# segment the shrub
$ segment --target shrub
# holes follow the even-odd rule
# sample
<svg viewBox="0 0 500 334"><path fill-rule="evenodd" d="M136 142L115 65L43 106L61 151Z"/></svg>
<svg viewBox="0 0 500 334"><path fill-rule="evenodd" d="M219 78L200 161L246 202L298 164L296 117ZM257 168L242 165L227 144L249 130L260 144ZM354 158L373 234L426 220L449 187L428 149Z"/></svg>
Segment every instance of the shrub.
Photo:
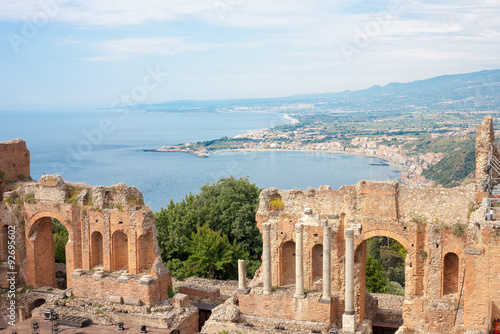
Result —
<svg viewBox="0 0 500 334"><path fill-rule="evenodd" d="M268 204L270 211L280 211L284 209L284 205L281 199L282 198L276 198L272 200L268 203Z"/></svg>
<svg viewBox="0 0 500 334"><path fill-rule="evenodd" d="M129 194L126 199L128 204L133 205L144 205L144 201L142 197L134 194Z"/></svg>
<svg viewBox="0 0 500 334"><path fill-rule="evenodd" d="M466 228L464 224L457 223L452 226L453 227L452 234L457 237L458 237L462 236L465 232Z"/></svg>
<svg viewBox="0 0 500 334"><path fill-rule="evenodd" d="M388 285L387 283L386 292L388 294L405 296L405 289L397 282L393 281L389 281Z"/></svg>
<svg viewBox="0 0 500 334"><path fill-rule="evenodd" d="M66 198L65 202L69 204L76 204L76 199L78 195L82 189L81 187L77 187L70 185L68 185L67 193L66 194Z"/></svg>

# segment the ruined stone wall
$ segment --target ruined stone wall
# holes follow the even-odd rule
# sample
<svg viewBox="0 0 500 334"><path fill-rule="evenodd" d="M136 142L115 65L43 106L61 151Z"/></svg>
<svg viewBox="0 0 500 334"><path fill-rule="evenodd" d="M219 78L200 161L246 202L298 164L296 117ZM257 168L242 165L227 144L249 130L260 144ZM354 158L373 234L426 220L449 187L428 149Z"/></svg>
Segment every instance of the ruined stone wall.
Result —
<svg viewBox="0 0 500 334"><path fill-rule="evenodd" d="M279 291L270 295L265 295L258 291L253 291L248 294L238 294L238 298L240 307L240 312L248 316L253 316L270 318L275 318L313 322L318 323L318 327L322 325L329 325L331 317L331 306L327 304L318 303L319 294L312 294L303 299L293 298L291 293L284 291ZM289 329L291 326L287 326Z"/></svg>
<svg viewBox="0 0 500 334"><path fill-rule="evenodd" d="M371 293L370 295L378 301L378 308L380 309L401 310L403 306L404 296L393 295L377 293Z"/></svg>
<svg viewBox="0 0 500 334"><path fill-rule="evenodd" d="M69 240L66 246L66 267L68 288L73 285L73 273L75 269L115 271L122 270L134 275L151 275L156 278L161 289L150 300L157 300L168 297L168 288L171 284L171 278L161 259L153 213L143 205L142 194L135 188L120 184L110 187L92 187L87 185L66 183L59 175L45 175L37 182L22 182L17 185L16 190L5 193L4 200L0 204L0 241L4 236L2 225L14 225L18 227L16 250L18 258L20 284L30 285L35 287L46 286L56 286L54 266L54 251L52 237L52 218L60 221L68 231ZM82 293L96 294L98 290L84 289ZM4 242L0 242L1 250Z"/></svg>
<svg viewBox="0 0 500 334"><path fill-rule="evenodd" d="M287 267L294 263L294 258L287 260L286 244L295 241L295 224L306 219L303 211L310 207L314 212L303 229L304 255L304 275L305 289L311 291L321 291L321 283L314 280L313 255L312 248L323 243L323 227L313 221L325 220L332 230L331 271L331 284L334 297L333 305L337 312L330 321L340 322L344 311L344 261L345 247L344 232L345 228L353 228L355 232L355 307L359 322L363 321L365 308L364 268L366 259L365 240L376 235L390 237L400 242L407 249L406 268L406 298L408 304L417 303L420 297L439 300L441 306L446 279L443 275L444 257L451 252L458 257L457 277L453 278L457 286L463 277L465 258L466 237L470 211L474 203L475 185L464 186L451 189L439 188L413 188L404 186L396 182L361 181L355 186L345 186L336 191L326 187L306 192L271 189L262 192L257 218L258 226L261 230L264 222L271 223L272 286L280 286L295 282L295 278ZM409 316L407 323L411 328L428 317L425 308L421 306L420 311L411 310L414 314L418 313L414 323ZM280 211L272 211L268 206L269 200L280 198L285 208ZM428 328L438 330L446 325L430 318ZM457 225L464 232L460 235L453 234ZM452 298L458 298L456 288Z"/></svg>
<svg viewBox="0 0 500 334"><path fill-rule="evenodd" d="M476 180L479 190L485 191L487 187L488 179L490 170L489 163L489 159L490 151L499 161L500 153L494 142L493 118L490 116L486 116L478 127L476 137ZM500 177L498 173L495 169L491 170L493 179Z"/></svg>
<svg viewBox="0 0 500 334"><path fill-rule="evenodd" d="M123 300L130 299L139 299L143 305L149 305L154 304L161 300L161 291L162 287L158 278L147 283L142 283L138 277L133 277L127 280L119 281L119 275L107 275L99 279L94 278L92 273L88 273L74 279L72 287L74 296L88 298L96 300L109 301L109 296L117 296L123 298Z"/></svg>
<svg viewBox="0 0 500 334"><path fill-rule="evenodd" d="M25 140L20 139L16 139L5 142L0 142L0 172L3 172L0 174L2 181L11 180L17 180L19 176L28 177L30 176L30 153L26 146Z"/></svg>

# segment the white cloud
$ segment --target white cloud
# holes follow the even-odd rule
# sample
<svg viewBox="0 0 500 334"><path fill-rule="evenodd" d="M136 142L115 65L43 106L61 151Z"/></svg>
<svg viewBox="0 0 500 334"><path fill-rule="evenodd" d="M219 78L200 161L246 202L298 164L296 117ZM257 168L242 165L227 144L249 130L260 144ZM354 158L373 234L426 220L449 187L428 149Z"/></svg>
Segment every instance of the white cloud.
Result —
<svg viewBox="0 0 500 334"><path fill-rule="evenodd" d="M126 60L143 56L169 56L192 51L200 51L208 48L208 45L198 44L193 44L182 38L178 37L172 37L168 38L126 38L93 43L88 46L100 55L83 59L90 61L113 61Z"/></svg>
<svg viewBox="0 0 500 334"><path fill-rule="evenodd" d="M194 42L182 37L168 37L164 38L126 38L104 41L88 44L86 47L99 55L94 57L82 58L82 60L91 61L119 61L128 60L141 57L156 56L171 56L185 53L202 51L218 49L217 50L258 48L264 45L261 43L255 42L226 44L218 43L202 43ZM66 43L79 43L72 40L62 42Z"/></svg>

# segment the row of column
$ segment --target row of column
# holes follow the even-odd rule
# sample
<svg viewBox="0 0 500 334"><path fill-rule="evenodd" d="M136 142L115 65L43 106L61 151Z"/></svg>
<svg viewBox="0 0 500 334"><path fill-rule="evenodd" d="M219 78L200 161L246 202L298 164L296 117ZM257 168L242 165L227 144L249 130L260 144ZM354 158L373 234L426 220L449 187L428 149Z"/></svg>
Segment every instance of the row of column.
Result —
<svg viewBox="0 0 500 334"><path fill-rule="evenodd" d="M343 317L343 332L354 332L356 328L354 301L354 229L345 229L345 311ZM331 303L331 262L330 258L331 250L331 229L325 222L323 229L323 266L322 279L323 283L322 296L319 302L326 303ZM305 298L304 287L303 262L303 224L296 224L296 282L294 298ZM272 291L271 264L270 235L271 223L263 223L263 278L264 294L269 295Z"/></svg>

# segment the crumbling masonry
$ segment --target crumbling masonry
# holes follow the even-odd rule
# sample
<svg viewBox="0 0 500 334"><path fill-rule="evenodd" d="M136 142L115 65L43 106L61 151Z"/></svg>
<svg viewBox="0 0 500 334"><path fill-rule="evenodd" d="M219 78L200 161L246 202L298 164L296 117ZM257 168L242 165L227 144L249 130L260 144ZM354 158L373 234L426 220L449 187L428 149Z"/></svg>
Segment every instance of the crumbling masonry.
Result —
<svg viewBox="0 0 500 334"><path fill-rule="evenodd" d="M492 327L492 320L500 315L500 226L495 219L495 188L500 172L492 162L499 159L498 151L493 144L493 125L491 117L486 117L478 129L476 147L476 183L449 189L408 187L395 182L361 181L356 185L333 190L326 186L306 191L269 189L262 192L257 217L258 226L263 236L263 264L248 287L244 279L245 263L239 263L241 281L235 295L213 311L212 316L203 328L203 333L216 333L224 330L245 333L283 333L283 329L301 331L340 329L345 333L370 333L378 302L365 289L366 239L376 236L386 236L399 241L407 250L405 274L406 278L405 297L402 303L402 324L398 333L488 333ZM8 272L14 271L19 285L56 286L51 230L53 218L59 220L69 232L69 241L66 246L67 283L75 295L99 300L120 301L149 305L167 297L171 279L161 260L152 212L143 206L141 193L135 188L121 184L111 187L95 187L64 182L59 176L43 176L38 182L26 181L17 184L11 180L27 180L29 175L29 153L23 140L0 143L0 256L0 284L6 285ZM12 230L16 244L15 261L9 262L9 243ZM285 207L281 210L273 210L268 203L274 200L280 200Z"/></svg>
<svg viewBox="0 0 500 334"><path fill-rule="evenodd" d="M30 155L23 140L0 143L0 193L2 197L0 204L0 286L8 288L7 273L14 272L18 285L27 285L35 287L57 287L55 271L53 238L52 233L52 219L57 219L68 230L69 240L66 246L66 261L67 285L76 296L108 301L113 298L129 298L137 304L150 305L168 297L168 289L171 285L171 278L161 259L153 213L144 205L142 195L136 188L120 184L110 187L92 187L87 185L67 183L58 175L45 175L37 182L29 181ZM14 247L8 248L11 234Z"/></svg>
<svg viewBox="0 0 500 334"><path fill-rule="evenodd" d="M478 128L476 149L477 183L453 188L430 188L408 187L396 182L360 181L356 186L344 186L335 191L326 186L306 191L269 189L262 192L257 217L258 226L263 236L263 263L249 287L251 292L240 291L235 299L214 310L214 317L205 324L204 333L216 333L220 330L232 330L244 333L274 332L275 327L306 331L339 328L345 333L370 333L377 302L365 290L366 240L371 237L382 236L393 238L402 244L407 250L405 266L406 287L402 311L403 324L397 333L487 333L492 327L493 318L500 316L500 225L495 220L490 191L497 177L495 169L491 167L491 160L498 157L498 151L493 144L493 122L491 117L486 117ZM267 204L276 199L283 201L284 210L275 211ZM238 316L233 316L236 308Z"/></svg>

